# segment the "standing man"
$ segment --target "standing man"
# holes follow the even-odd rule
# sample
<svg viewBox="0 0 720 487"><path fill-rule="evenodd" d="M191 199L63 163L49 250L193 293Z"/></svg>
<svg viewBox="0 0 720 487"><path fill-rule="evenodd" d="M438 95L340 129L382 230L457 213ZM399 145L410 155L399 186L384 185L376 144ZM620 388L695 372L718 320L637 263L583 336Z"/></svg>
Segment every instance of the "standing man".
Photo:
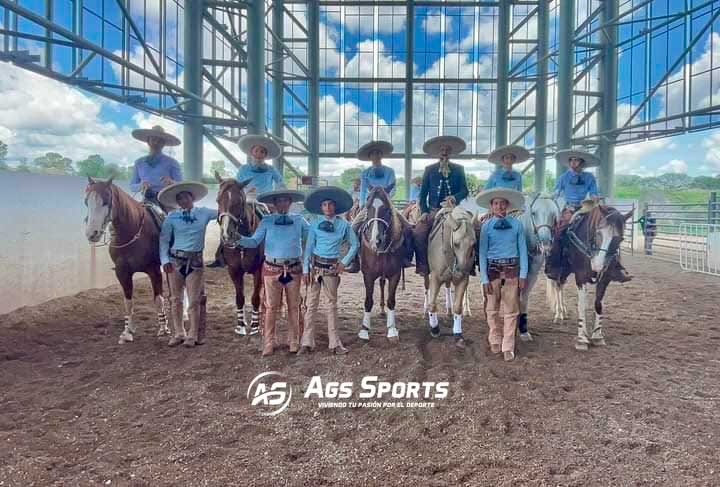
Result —
<svg viewBox="0 0 720 487"><path fill-rule="evenodd" d="M496 149L489 155L488 159L490 163L496 164L502 166L494 171L484 187L485 191L496 187L507 188L522 192L522 175L517 171L513 170L513 165L527 161L530 156L529 152L524 148L516 145L507 145Z"/></svg>
<svg viewBox="0 0 720 487"><path fill-rule="evenodd" d="M353 201L353 206L359 205L360 197L361 177L355 177L352 181L352 187L350 191Z"/></svg>
<svg viewBox="0 0 720 487"><path fill-rule="evenodd" d="M204 286L203 253L207 223L217 219L218 214L216 210L202 207L194 207L194 203L206 196L208 191L203 184L195 182L174 183L163 189L158 196L159 203L168 208L180 208L170 212L163 222L160 237L160 258L163 269L168 277L171 293L172 318L174 333L168 344L172 347L184 342L184 346L191 347L204 343L206 334L206 298ZM187 290L190 330L187 335L183 323L183 292Z"/></svg>
<svg viewBox="0 0 720 487"><path fill-rule="evenodd" d="M258 201L272 206L275 212L263 218L254 234L250 237L242 237L238 242L239 247L256 248L264 242L264 251L265 255L262 272L265 291L265 304L266 310L263 323L263 357L273 355L276 331L276 323L281 311L283 294L284 292L287 307L289 352L294 353L298 352L300 333L300 289L302 277L302 245L308 234L308 223L301 215L288 213L293 202L301 202L305 199L302 192L290 190L276 190L260 194Z"/></svg>
<svg viewBox="0 0 720 487"><path fill-rule="evenodd" d="M435 215L441 206L456 206L469 195L463 166L450 162L449 157L462 153L465 149L467 144L460 138L455 136L439 136L430 139L424 143L423 149L426 154L440 158L438 162L426 167L423 177L419 198L419 203L422 215L415 226L413 235L416 258L416 273L423 275L428 275L429 271L427 255L428 241Z"/></svg>
<svg viewBox="0 0 720 487"><path fill-rule="evenodd" d="M328 329L329 349L336 354L345 354L349 352L343 345L337 333L337 295L342 273L359 250L359 242L349 223L344 219L336 216L349 210L352 205L352 199L349 193L341 188L329 186L317 189L308 194L305 204L306 209L313 214L321 215L311 226L305 249L303 268L303 277L306 285L311 286L307 297L308 305L305 320L305 328L302 339L300 353L311 351L315 348L314 324L320 297L321 289L328 300ZM350 245L347 253L341 260L340 250L344 243Z"/></svg>
<svg viewBox="0 0 720 487"><path fill-rule="evenodd" d="M165 132L162 126L155 126L150 129L136 129L131 133L134 138L148 144L149 154L140 158L135 162L130 183L131 190L135 192L141 192L145 201L157 205L166 213L173 207L163 207L158 200L158 194L162 189L183 179L179 163L173 158L163 153L164 146L177 146L181 143L179 139L171 134Z"/></svg>
<svg viewBox="0 0 720 487"><path fill-rule="evenodd" d="M240 166L236 174L236 179L241 182L250 181L245 190L248 195L249 201L256 201L259 194L267 193L276 189L280 189L285 187L282 177L278 171L271 165L266 163L265 159L274 159L282 155L282 148L273 140L263 135L244 135L238 142L240 148L249 158L248 163ZM222 256L222 243L220 243L215 254L215 260L207 266L213 268L224 266L224 260Z"/></svg>
<svg viewBox="0 0 720 487"><path fill-rule="evenodd" d="M507 218L508 211L521 208L524 202L522 193L508 188L494 188L482 192L477 198L478 205L491 209L492 216L481 226L479 245L479 260L480 276L484 292L486 316L489 327L489 340L491 352L495 354L504 353L504 361L512 361L515 357L515 333L519 316L520 292L527 285L528 263L527 248L523 226L517 218Z"/></svg>

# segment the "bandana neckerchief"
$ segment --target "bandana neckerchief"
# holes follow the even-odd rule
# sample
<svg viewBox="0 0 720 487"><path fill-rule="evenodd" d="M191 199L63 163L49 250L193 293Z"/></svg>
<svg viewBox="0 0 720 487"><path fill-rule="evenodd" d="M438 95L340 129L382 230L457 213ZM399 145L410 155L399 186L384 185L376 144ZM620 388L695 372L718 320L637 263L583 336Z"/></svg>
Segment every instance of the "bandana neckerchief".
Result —
<svg viewBox="0 0 720 487"><path fill-rule="evenodd" d="M318 229L324 231L324 232L333 233L335 229L334 224L332 221L324 220L326 221L322 221L318 226Z"/></svg>
<svg viewBox="0 0 720 487"><path fill-rule="evenodd" d="M263 162L259 162L261 163L250 163L251 167L251 171L257 173L262 173L267 172L268 168L268 165Z"/></svg>
<svg viewBox="0 0 720 487"><path fill-rule="evenodd" d="M384 168L381 166L377 167L373 166L372 169L372 173L373 177L378 178L379 178L383 177L384 173Z"/></svg>
<svg viewBox="0 0 720 487"><path fill-rule="evenodd" d="M570 184L575 185L583 185L586 183L582 174L574 174L570 181Z"/></svg>
<svg viewBox="0 0 720 487"><path fill-rule="evenodd" d="M493 229L498 230L504 230L511 229L512 225L508 222L506 217L499 218L498 216L498 220L494 223Z"/></svg>
<svg viewBox="0 0 720 487"><path fill-rule="evenodd" d="M516 179L514 174L510 171L504 171L502 175L502 180L507 181L513 181Z"/></svg>
<svg viewBox="0 0 720 487"><path fill-rule="evenodd" d="M183 210L182 213L182 220L188 224L191 224L197 221L197 219L192 213L192 209L190 210Z"/></svg>
<svg viewBox="0 0 720 487"><path fill-rule="evenodd" d="M286 214L280 214L278 218L275 219L274 224L277 225L284 226L288 226L293 224L293 220Z"/></svg>
<svg viewBox="0 0 720 487"><path fill-rule="evenodd" d="M161 161L161 154L158 154L154 155L148 155L146 158L145 162L152 168L156 167Z"/></svg>

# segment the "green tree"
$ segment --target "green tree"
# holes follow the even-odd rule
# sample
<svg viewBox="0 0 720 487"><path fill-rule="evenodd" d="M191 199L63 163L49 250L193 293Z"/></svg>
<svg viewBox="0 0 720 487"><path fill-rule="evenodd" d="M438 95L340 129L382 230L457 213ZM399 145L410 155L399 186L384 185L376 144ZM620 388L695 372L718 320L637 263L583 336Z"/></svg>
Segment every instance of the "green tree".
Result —
<svg viewBox="0 0 720 487"><path fill-rule="evenodd" d="M713 190L720 190L720 178L716 177L703 176L699 176L694 178L693 182L691 187L700 189Z"/></svg>
<svg viewBox="0 0 720 487"><path fill-rule="evenodd" d="M231 177L226 169L225 162L221 160L215 160L210 162L210 174L213 179L216 172L223 178Z"/></svg>
<svg viewBox="0 0 720 487"><path fill-rule="evenodd" d="M346 170L341 173L340 177L339 186L349 190L352 186L352 180L357 177L360 177L360 175L365 168L362 166L357 166Z"/></svg>
<svg viewBox="0 0 720 487"><path fill-rule="evenodd" d="M41 173L61 175L66 174L74 174L72 160L58 153L52 152L48 152L43 156L36 158L33 162L34 167Z"/></svg>
<svg viewBox="0 0 720 487"><path fill-rule="evenodd" d="M75 165L77 169L77 174L84 176L103 178L107 177L107 168L104 159L98 154L88 156L85 160L77 161Z"/></svg>
<svg viewBox="0 0 720 487"><path fill-rule="evenodd" d="M0 163L5 163L7 157L8 151L8 146L4 142L0 140Z"/></svg>

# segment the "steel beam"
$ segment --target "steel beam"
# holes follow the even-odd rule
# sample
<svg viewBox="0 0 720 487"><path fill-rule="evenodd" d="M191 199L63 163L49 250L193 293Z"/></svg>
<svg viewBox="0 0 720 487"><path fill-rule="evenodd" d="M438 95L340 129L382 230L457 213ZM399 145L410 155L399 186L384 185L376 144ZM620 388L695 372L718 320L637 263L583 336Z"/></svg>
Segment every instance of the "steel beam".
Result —
<svg viewBox="0 0 720 487"><path fill-rule="evenodd" d="M534 152L534 190L538 192L545 191L546 154L545 147L547 143L547 136L546 132L548 107L547 98L547 85L549 34L549 4L543 0L539 0L537 26L538 43L537 47L538 55L537 72L538 78L536 86L535 139L536 148Z"/></svg>
<svg viewBox="0 0 720 487"><path fill-rule="evenodd" d="M307 128L309 152L308 163L308 175L314 177L319 177L319 105L320 101L319 78L319 22L320 16L318 0L308 0L307 5L308 33L308 68L310 73L308 87L308 102L309 106L308 117L308 124Z"/></svg>
<svg viewBox="0 0 720 487"><path fill-rule="evenodd" d="M557 150L571 149L573 107L574 103L573 96L573 64L574 48L575 0L559 0L559 30L558 65L556 89L557 111ZM556 162L556 172L558 177L564 170L564 166Z"/></svg>
<svg viewBox="0 0 720 487"><path fill-rule="evenodd" d="M404 168L405 188L406 194L409 198L412 178L413 127L413 66L415 11L415 7L414 0L407 0L406 5L406 51L405 74L406 78L405 83L405 129L404 152Z"/></svg>
<svg viewBox="0 0 720 487"><path fill-rule="evenodd" d="M202 91L203 20L204 0L196 0L185 4L183 29L184 49L184 89L200 98ZM185 104L185 110L189 117L185 122L183 133L183 147L185 174L186 179L194 181L200 181L203 174L203 123L201 119L203 107L196 99Z"/></svg>
<svg viewBox="0 0 720 487"><path fill-rule="evenodd" d="M600 130L613 130L617 124L617 90L618 80L617 65L618 61L617 46L617 25L608 25L602 30L601 37L603 46L602 53L602 60L599 66L601 100L602 108L598 113L600 125ZM614 158L615 140L613 136L600 137L600 143L598 153L601 163L598 169L598 181L601 192L607 197L614 197ZM604 0L601 9L601 22L613 19L618 15L619 9L618 0Z"/></svg>
<svg viewBox="0 0 720 487"><path fill-rule="evenodd" d="M284 122L283 118L284 106L284 82L283 78L284 66L284 58L282 40L284 37L284 0L273 0L272 5L272 31L273 31L272 46L272 132L275 138L280 140L284 140ZM284 168L283 159L282 155L272 163L282 176Z"/></svg>
<svg viewBox="0 0 720 487"><path fill-rule="evenodd" d="M507 144L508 116L509 63L510 35L510 24L511 0L501 0L499 4L498 13L497 71L496 108L496 129L495 146L496 148Z"/></svg>
<svg viewBox="0 0 720 487"><path fill-rule="evenodd" d="M264 76L265 72L264 51L264 35L265 31L264 10L264 0L252 0L247 10L247 53L248 57L247 80L248 118L249 124L248 133L265 135L265 95Z"/></svg>

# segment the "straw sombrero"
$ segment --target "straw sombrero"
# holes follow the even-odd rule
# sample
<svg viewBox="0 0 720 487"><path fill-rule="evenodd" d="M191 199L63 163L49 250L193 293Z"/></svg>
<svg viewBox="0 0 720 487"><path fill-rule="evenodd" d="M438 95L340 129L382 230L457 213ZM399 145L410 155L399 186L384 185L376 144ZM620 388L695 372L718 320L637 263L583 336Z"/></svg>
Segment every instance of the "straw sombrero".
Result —
<svg viewBox="0 0 720 487"><path fill-rule="evenodd" d="M491 208L491 201L495 199L500 198L507 200L509 203L508 211L518 209L522 209L524 205L524 197L521 192L507 188L496 187L481 192L476 198L477 204L483 208Z"/></svg>
<svg viewBox="0 0 720 487"><path fill-rule="evenodd" d="M529 151L523 147L516 145L507 145L496 148L488 157L488 162L501 165L503 156L507 154L514 155L516 159L513 164L521 163L527 161L530 157Z"/></svg>
<svg viewBox="0 0 720 487"><path fill-rule="evenodd" d="M277 189L279 190L268 191L260 194L256 198L258 202L266 204L274 204L274 200L279 197L287 197L291 199L293 203L301 202L305 199L305 195L301 191L285 189Z"/></svg>
<svg viewBox="0 0 720 487"><path fill-rule="evenodd" d="M356 156L359 160L364 161L370 161L369 155L371 151L377 150L381 152L381 158L390 155L394 149L393 145L386 141L371 141L358 149Z"/></svg>
<svg viewBox="0 0 720 487"><path fill-rule="evenodd" d="M564 165L569 166L569 159L572 157L578 157L584 160L584 161L581 167L584 168L596 167L600 165L600 161L598 157L593 154L584 151L574 150L563 150L556 153L556 160Z"/></svg>
<svg viewBox="0 0 720 487"><path fill-rule="evenodd" d="M158 200L163 206L175 208L179 206L176 200L177 195L182 192L188 192L192 194L193 200L195 203L205 197L208 193L208 189L203 183L187 181L172 184L162 189L157 196Z"/></svg>
<svg viewBox="0 0 720 487"><path fill-rule="evenodd" d="M163 139L167 146L177 146L181 144L181 141L173 135L168 133L160 126L154 126L150 129L139 129L133 130L132 135L135 139L145 142L151 137Z"/></svg>
<svg viewBox="0 0 720 487"><path fill-rule="evenodd" d="M265 148L268 152L267 159L274 159L278 157L282 154L282 150L279 144L273 140L263 135L253 135L249 134L244 136L239 139L238 144L240 148L245 154L250 155L252 147L259 145Z"/></svg>
<svg viewBox="0 0 720 487"><path fill-rule="evenodd" d="M336 206L336 214L341 214L350 210L353 205L353 201L351 195L345 190L341 188L333 186L325 186L314 190L309 193L305 199L305 209L314 214L322 214L321 203L326 200L331 200L335 202Z"/></svg>
<svg viewBox="0 0 720 487"><path fill-rule="evenodd" d="M450 156L462 153L466 148L466 144L464 140L458 137L444 135L440 136L434 137L426 141L423 146L423 151L427 154L434 157L439 156L439 150L442 145L447 145L451 147L451 152Z"/></svg>

